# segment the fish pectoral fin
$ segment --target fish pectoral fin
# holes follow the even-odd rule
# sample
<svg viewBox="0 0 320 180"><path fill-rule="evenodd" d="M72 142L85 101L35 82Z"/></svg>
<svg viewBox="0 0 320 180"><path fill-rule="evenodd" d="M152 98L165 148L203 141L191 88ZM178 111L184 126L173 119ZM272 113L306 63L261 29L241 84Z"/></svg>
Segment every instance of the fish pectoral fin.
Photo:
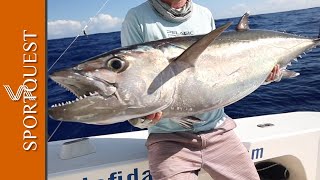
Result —
<svg viewBox="0 0 320 180"><path fill-rule="evenodd" d="M242 31L246 31L250 29L249 26L249 12L246 12L242 17L239 22L236 28L236 31L240 32Z"/></svg>
<svg viewBox="0 0 320 180"><path fill-rule="evenodd" d="M188 117L176 118L175 120L178 124L184 128L192 130L190 129L193 129L193 124L196 123L201 122L202 120L196 117L192 116L186 116Z"/></svg>
<svg viewBox="0 0 320 180"><path fill-rule="evenodd" d="M180 62L178 61L184 62L190 65L190 67L194 67L197 60L197 59L204 50L224 31L233 23L230 22L216 29L205 35L193 44L187 49L179 56L172 62Z"/></svg>

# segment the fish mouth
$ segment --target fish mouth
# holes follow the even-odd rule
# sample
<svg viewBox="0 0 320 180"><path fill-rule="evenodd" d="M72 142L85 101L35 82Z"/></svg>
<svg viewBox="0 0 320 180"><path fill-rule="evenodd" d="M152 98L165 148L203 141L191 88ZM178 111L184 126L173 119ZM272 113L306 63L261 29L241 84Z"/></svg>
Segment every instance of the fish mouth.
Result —
<svg viewBox="0 0 320 180"><path fill-rule="evenodd" d="M116 83L110 83L106 81L96 77L90 77L80 72L77 72L71 69L66 69L68 70L59 71L52 74L49 77L59 85L73 94L77 97L73 100L58 103L51 106L51 109L60 108L62 107L67 108L72 105L76 105L82 101L97 98L107 99L111 97L114 97L118 99Z"/></svg>

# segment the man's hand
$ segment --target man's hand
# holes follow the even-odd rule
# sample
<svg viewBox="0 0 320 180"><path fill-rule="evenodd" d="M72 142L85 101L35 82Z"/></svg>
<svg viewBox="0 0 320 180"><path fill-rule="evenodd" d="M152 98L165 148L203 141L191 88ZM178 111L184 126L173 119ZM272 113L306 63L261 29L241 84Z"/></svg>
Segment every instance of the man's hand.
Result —
<svg viewBox="0 0 320 180"><path fill-rule="evenodd" d="M162 112L156 112L158 113L151 114L145 117L140 118L136 118L128 120L128 122L132 125L141 129L149 128L150 127L154 125L159 122L162 116Z"/></svg>
<svg viewBox="0 0 320 180"><path fill-rule="evenodd" d="M162 116L162 112L156 112L158 113L151 114L147 116L146 115L146 119L150 120L152 123L153 124L155 124L159 122Z"/></svg>
<svg viewBox="0 0 320 180"><path fill-rule="evenodd" d="M267 83L273 82L274 81L278 81L280 80L282 75L281 76L280 66L278 63L272 70L271 72L265 81Z"/></svg>

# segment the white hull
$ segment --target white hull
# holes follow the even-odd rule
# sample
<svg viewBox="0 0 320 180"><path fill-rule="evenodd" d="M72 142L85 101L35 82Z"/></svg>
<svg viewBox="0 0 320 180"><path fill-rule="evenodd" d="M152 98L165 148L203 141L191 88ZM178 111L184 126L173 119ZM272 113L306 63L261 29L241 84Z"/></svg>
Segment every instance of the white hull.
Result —
<svg viewBox="0 0 320 180"><path fill-rule="evenodd" d="M244 118L235 120L238 126L235 130L248 150L254 162L271 161L279 163L283 165L289 170L290 174L289 180L320 180L320 112L295 112L290 113ZM132 132L92 137L88 140L72 143L68 143L62 147L62 144L68 141L58 141L48 143L48 180L54 180L137 180L149 180L151 177L148 167L147 156L147 152L144 144L148 135L147 131ZM209 175L202 170L199 179L210 179ZM256 125L272 123L274 125L261 128Z"/></svg>

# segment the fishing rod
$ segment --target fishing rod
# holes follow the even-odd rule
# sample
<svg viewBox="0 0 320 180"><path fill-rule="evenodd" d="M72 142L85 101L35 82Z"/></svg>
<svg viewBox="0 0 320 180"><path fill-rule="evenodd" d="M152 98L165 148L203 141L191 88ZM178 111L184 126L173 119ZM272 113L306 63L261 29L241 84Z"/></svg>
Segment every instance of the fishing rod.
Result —
<svg viewBox="0 0 320 180"><path fill-rule="evenodd" d="M96 16L100 14L101 11L106 5L110 0L106 0L104 3L96 13L93 18L90 18L88 22L81 31L85 36L87 36L86 29L87 29L89 25ZM61 58L73 44L78 38L81 34L82 33L79 33L68 46L62 53L55 61L50 67L47 72L49 72ZM47 141L48 142L50 141L53 136L59 128L61 125L63 121L60 121L59 123L53 132L49 137Z"/></svg>

